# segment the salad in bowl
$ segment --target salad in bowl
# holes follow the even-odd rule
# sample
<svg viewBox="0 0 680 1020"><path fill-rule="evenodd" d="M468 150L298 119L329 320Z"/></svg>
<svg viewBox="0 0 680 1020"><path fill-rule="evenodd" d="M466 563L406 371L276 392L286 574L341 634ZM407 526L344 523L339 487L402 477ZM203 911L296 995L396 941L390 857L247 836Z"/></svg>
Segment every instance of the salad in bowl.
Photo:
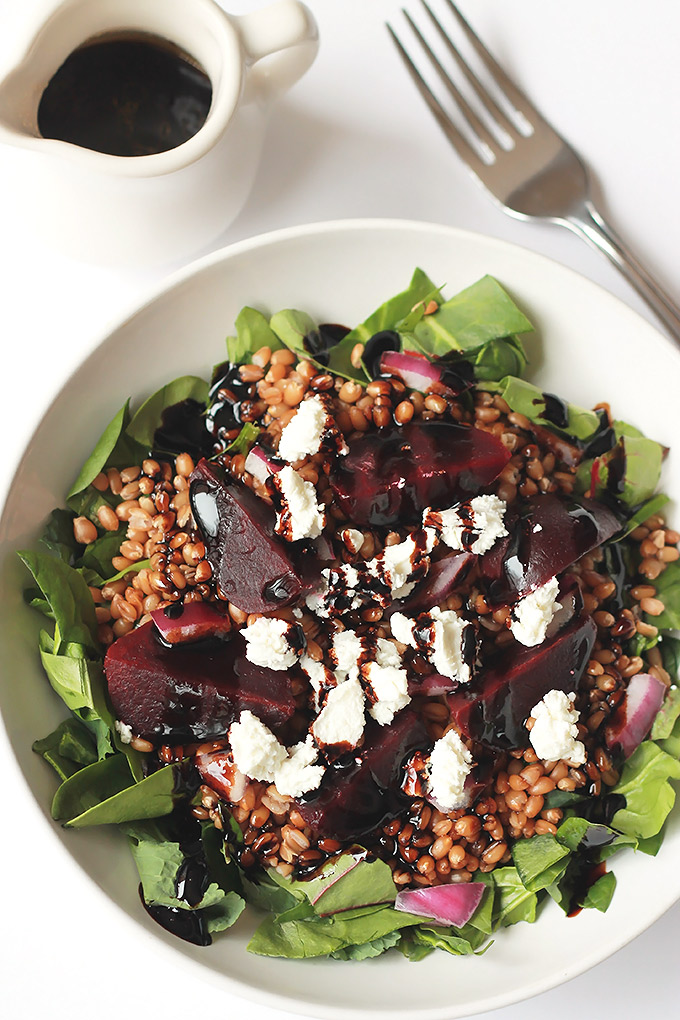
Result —
<svg viewBox="0 0 680 1020"><path fill-rule="evenodd" d="M583 409L523 379L530 321L498 281L488 275L452 298L418 268L407 287L354 327L315 321L304 311L243 309L210 380L186 375L169 383L133 411L128 401L108 425L37 546L20 554L33 578L26 599L49 619L40 636L40 655L48 680L71 714L34 747L60 776L51 814L70 829L112 823L124 829L139 873L142 905L158 923L191 943L205 945L235 922L247 903L264 912L247 948L262 956L364 960L395 950L416 961L438 949L457 956L484 953L498 928L536 919L541 903L552 898L567 915L608 908L617 884L609 859L618 851L657 853L680 773L680 698L676 686L680 600L679 535L664 522L665 496L656 490L667 449L619 418L607 403Z"/></svg>

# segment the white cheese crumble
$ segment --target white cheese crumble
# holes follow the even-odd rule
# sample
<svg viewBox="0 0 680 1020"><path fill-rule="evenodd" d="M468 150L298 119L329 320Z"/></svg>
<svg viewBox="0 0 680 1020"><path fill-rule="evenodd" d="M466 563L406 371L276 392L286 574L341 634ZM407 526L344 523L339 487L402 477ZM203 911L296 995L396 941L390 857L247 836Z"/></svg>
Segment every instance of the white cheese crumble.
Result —
<svg viewBox="0 0 680 1020"><path fill-rule="evenodd" d="M283 670L291 667L297 662L301 650L291 644L290 637L294 627L285 620L274 617L261 617L242 631L244 637L246 641L246 658L254 664L275 670Z"/></svg>
<svg viewBox="0 0 680 1020"><path fill-rule="evenodd" d="M382 666L375 662L371 662L362 667L362 676L369 692L369 700L373 701L368 713L382 726L389 725L392 721L395 715L409 704L411 699L408 693L408 675L405 669L392 666Z"/></svg>
<svg viewBox="0 0 680 1020"><path fill-rule="evenodd" d="M368 700L371 705L368 713L381 725L387 725L391 723L395 715L409 704L411 699L408 693L408 673L402 666L401 657L394 643L378 637L373 650L374 661L365 662L361 667L361 674Z"/></svg>
<svg viewBox="0 0 680 1020"><path fill-rule="evenodd" d="M307 538L317 538L322 532L326 522L325 508L318 503L316 489L311 482L302 478L289 464L272 476L273 482L281 496L283 505L277 516L275 532L290 541L296 541Z"/></svg>
<svg viewBox="0 0 680 1020"><path fill-rule="evenodd" d="M283 764L287 757L286 749L269 729L251 711L243 710L238 722L233 723L229 731L229 739L235 764L242 773L252 779L267 782L274 782L277 769Z"/></svg>
<svg viewBox="0 0 680 1020"><path fill-rule="evenodd" d="M424 511L423 524L429 530L433 530L446 545L457 551L468 551L480 555L490 550L499 538L505 537L508 533L504 525L504 516L507 504L496 495L483 495L472 498L467 504L458 504L446 510L434 511L429 508Z"/></svg>
<svg viewBox="0 0 680 1020"><path fill-rule="evenodd" d="M342 682L348 679L357 679L361 661L365 648L364 641L353 630L346 630L334 634L331 652L331 658L335 666L334 674L338 682Z"/></svg>
<svg viewBox="0 0 680 1020"><path fill-rule="evenodd" d="M314 660L309 656L305 654L300 658L300 666L307 676L315 695L314 701L317 710L319 709L327 691L337 683L334 673L325 665L321 662Z"/></svg>
<svg viewBox="0 0 680 1020"><path fill-rule="evenodd" d="M452 811L467 805L467 796L464 789L466 780L474 763L471 753L455 730L449 730L445 735L435 742L429 759L428 774L429 788L438 805L445 811Z"/></svg>
<svg viewBox="0 0 680 1020"><path fill-rule="evenodd" d="M306 741L287 749L266 726L248 710L241 712L239 721L232 724L229 735L234 762L239 772L254 780L274 783L278 792L284 796L297 797L319 787L326 768L315 764L318 759L318 751L309 735Z"/></svg>
<svg viewBox="0 0 680 1020"><path fill-rule="evenodd" d="M321 397L317 394L301 403L296 413L282 431L278 451L278 455L290 463L315 454L319 451L326 426L328 414Z"/></svg>
<svg viewBox="0 0 680 1020"><path fill-rule="evenodd" d="M319 747L324 748L340 745L344 748L355 748L362 736L365 724L364 705L364 695L359 679L348 679L329 691L323 708L312 725L311 730L314 740Z"/></svg>
<svg viewBox="0 0 680 1020"><path fill-rule="evenodd" d="M133 732L131 727L120 720L115 720L115 729L119 735L120 739L123 744L130 744L133 738Z"/></svg>
<svg viewBox="0 0 680 1020"><path fill-rule="evenodd" d="M324 766L317 765L318 755L318 750L314 745L310 734L305 741L297 744L288 750L288 756L277 769L275 773L274 784L281 795L296 798L319 787L325 771Z"/></svg>
<svg viewBox="0 0 680 1020"><path fill-rule="evenodd" d="M431 611L420 615L416 620L410 619L403 614L396 613L391 616L390 623L393 637L398 641L422 652L440 674L461 683L469 683L471 676L470 664L465 659L466 630L472 625L467 621L461 619L455 611L433 607Z"/></svg>
<svg viewBox="0 0 680 1020"><path fill-rule="evenodd" d="M555 576L547 582L520 600L513 608L510 629L517 641L526 646L534 646L544 642L547 628L555 615L563 608L561 604L555 600L559 590L559 582Z"/></svg>
<svg viewBox="0 0 680 1020"><path fill-rule="evenodd" d="M578 735L577 725L580 714L574 707L575 693L567 694L558 690L551 690L531 711L534 723L530 733L530 741L538 757L544 761L554 761L565 759L576 765L582 765L586 760L586 752L584 744L576 739Z"/></svg>

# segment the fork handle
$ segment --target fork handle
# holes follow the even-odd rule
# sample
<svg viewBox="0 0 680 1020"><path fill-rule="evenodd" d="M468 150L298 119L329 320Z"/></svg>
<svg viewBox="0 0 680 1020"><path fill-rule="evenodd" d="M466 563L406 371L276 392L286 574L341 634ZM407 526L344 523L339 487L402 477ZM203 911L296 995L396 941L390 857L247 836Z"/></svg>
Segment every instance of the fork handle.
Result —
<svg viewBox="0 0 680 1020"><path fill-rule="evenodd" d="M680 309L608 225L591 202L587 201L583 207L582 213L569 215L564 221L567 226L604 254L629 282L661 321L676 344L680 347Z"/></svg>

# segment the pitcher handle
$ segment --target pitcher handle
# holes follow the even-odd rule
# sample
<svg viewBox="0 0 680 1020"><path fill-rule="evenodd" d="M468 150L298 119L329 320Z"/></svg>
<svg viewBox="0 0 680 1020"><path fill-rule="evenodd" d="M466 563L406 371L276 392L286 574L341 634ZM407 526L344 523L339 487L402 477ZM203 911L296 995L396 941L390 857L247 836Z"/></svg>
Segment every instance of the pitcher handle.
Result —
<svg viewBox="0 0 680 1020"><path fill-rule="evenodd" d="M273 97L286 91L304 74L314 61L319 45L317 24L309 8L298 0L281 0L260 10L231 18L241 38L246 60L248 84L247 93L269 102ZM258 62L265 57L270 58L258 67Z"/></svg>

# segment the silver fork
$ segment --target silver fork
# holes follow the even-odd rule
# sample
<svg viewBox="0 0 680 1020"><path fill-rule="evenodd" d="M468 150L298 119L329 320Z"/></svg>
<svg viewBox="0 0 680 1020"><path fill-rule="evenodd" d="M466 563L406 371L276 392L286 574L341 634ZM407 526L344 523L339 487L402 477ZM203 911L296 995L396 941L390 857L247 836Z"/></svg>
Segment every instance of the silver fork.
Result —
<svg viewBox="0 0 680 1020"><path fill-rule="evenodd" d="M490 126L478 115L457 86L408 12L403 11L411 29L457 108L477 146L466 139L417 68L392 26L387 26L410 75L446 136L466 164L506 213L523 220L540 219L560 224L570 229L606 255L646 302L665 326L676 344L680 347L680 309L608 225L592 203L590 177L584 164L568 143L564 141L502 69L451 0L445 0L488 74L516 115L508 116L464 58L426 1L420 0L442 41L487 115ZM499 142L499 128L512 147L506 148Z"/></svg>

